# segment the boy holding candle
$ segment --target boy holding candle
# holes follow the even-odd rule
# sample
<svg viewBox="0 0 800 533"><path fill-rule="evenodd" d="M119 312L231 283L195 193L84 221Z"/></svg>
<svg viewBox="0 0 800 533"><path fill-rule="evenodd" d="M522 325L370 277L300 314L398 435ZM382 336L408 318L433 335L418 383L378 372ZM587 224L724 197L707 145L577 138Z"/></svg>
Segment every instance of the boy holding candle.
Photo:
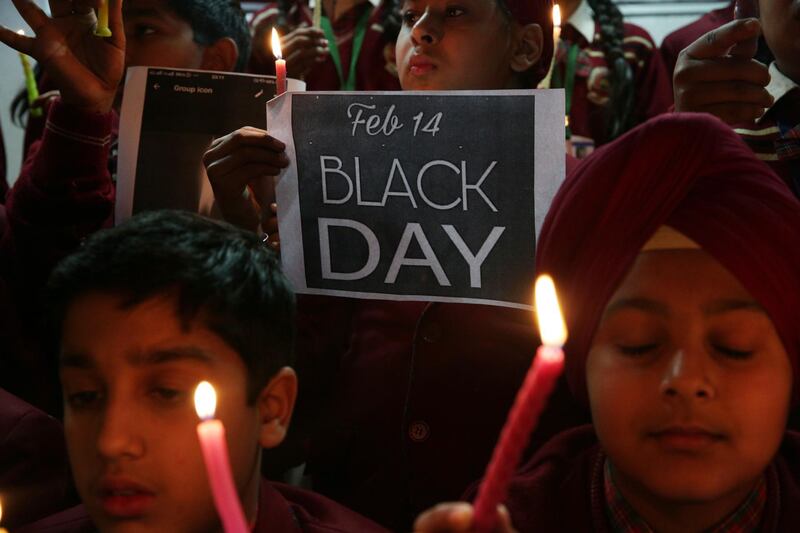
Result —
<svg viewBox="0 0 800 533"><path fill-rule="evenodd" d="M195 387L204 380L212 383L217 393L216 418L225 426L233 479L247 519L254 532L381 532L386 530L316 494L260 478L261 449L275 447L286 437L298 385L291 363L294 326L294 298L274 255L255 235L193 214L167 211L143 214L118 227L96 234L55 269L47 291L60 341L60 369L65 401L65 430L71 466L84 507L51 517L22 531L70 531L69 527L103 531L220 531L196 429L199 422L193 402Z"/></svg>
<svg viewBox="0 0 800 533"><path fill-rule="evenodd" d="M7 197L7 225L0 241L0 257L11 303L12 315L0 321L0 338L8 339L3 348L21 371L0 375L0 383L18 396L54 415L61 411L55 362L44 355L48 347L42 340L40 292L54 264L95 230L109 225L113 210L117 115L125 66L143 65L227 71L245 67L249 52L249 34L242 10L227 0L126 0L109 1L109 22L113 36L105 39L93 35L94 16L89 3L52 0L50 17L31 0L15 0L15 6L29 25L37 30L36 36L23 37L7 28L0 28L0 41L35 57L52 86L61 92L49 108L46 126L40 141L33 144L17 181ZM42 368L46 385L42 385Z"/></svg>
<svg viewBox="0 0 800 533"><path fill-rule="evenodd" d="M674 74L675 108L679 111L709 112L732 125L761 160L766 161L786 182L800 198L800 51L797 36L800 31L800 3L790 0L738 0L738 11L749 18L736 20L704 35L683 51L678 60Z"/></svg>
<svg viewBox="0 0 800 533"><path fill-rule="evenodd" d="M800 368L800 334L795 320L800 303L800 204L778 177L756 159L730 129L715 118L699 115L674 115L655 119L599 151L568 179L557 196L543 228L537 259L537 270L552 274L558 286L570 336L565 347L567 378L576 397L591 406L593 425L570 430L555 437L518 471L501 517L501 530L537 531L660 532L786 532L800 529L800 435L786 429L787 414L798 398L797 379ZM416 531L471 531L472 509L468 504L445 504L426 513L417 520Z"/></svg>
<svg viewBox="0 0 800 533"><path fill-rule="evenodd" d="M408 529L417 513L448 494L457 497L482 473L511 402L538 343L530 312L493 307L447 303L386 301L304 296L299 299L298 372L304 385L298 404L298 421L308 425L310 456L307 464L314 488L396 530ZM548 71L553 46L552 35L551 4L548 0L468 0L456 6L442 0L409 0L402 5L403 24L396 47L400 81L405 90L467 90L535 87ZM261 214L241 198L247 183L275 175L288 164L281 142L264 131L248 128L220 139L205 156L208 175L226 217L256 231ZM545 433L568 424L580 413L569 412L546 418ZM273 247L280 245L274 216L264 229ZM474 431L477 420L482 430Z"/></svg>

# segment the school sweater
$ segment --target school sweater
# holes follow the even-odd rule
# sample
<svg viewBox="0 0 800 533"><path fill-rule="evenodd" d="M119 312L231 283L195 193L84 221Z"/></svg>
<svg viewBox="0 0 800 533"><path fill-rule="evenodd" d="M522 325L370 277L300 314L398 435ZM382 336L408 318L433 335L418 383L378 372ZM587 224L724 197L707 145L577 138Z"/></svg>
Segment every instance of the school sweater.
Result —
<svg viewBox="0 0 800 533"><path fill-rule="evenodd" d="M607 516L603 477L604 456L592 426L583 426L560 433L544 446L529 462L519 469L512 481L506 502L515 528L521 533L560 533L566 531L593 531L597 533L613 533ZM766 470L767 500L763 513L760 531L764 533L781 533L800 530L800 434L788 430L778 454Z"/></svg>
<svg viewBox="0 0 800 533"><path fill-rule="evenodd" d="M256 533L388 533L386 529L320 495L309 491L278 483L274 483L262 478L260 489L258 515L251 532ZM14 533L93 533L97 531L86 512L85 508L81 505L19 529Z"/></svg>

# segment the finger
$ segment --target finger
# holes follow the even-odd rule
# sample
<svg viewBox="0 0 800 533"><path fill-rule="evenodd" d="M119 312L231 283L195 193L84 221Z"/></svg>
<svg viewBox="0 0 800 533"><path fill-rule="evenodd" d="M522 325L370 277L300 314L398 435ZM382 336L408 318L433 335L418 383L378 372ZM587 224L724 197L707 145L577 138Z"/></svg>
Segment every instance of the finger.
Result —
<svg viewBox="0 0 800 533"><path fill-rule="evenodd" d="M679 98L683 107L687 109L694 109L708 105L729 103L734 104L751 104L763 108L771 107L775 100L763 86L742 82L725 82L706 82L698 84L691 90L687 90L680 94Z"/></svg>
<svg viewBox="0 0 800 533"><path fill-rule="evenodd" d="M30 0L12 0L20 15L35 33L38 33L39 29L49 21L49 18L46 13L33 2Z"/></svg>
<svg viewBox="0 0 800 533"><path fill-rule="evenodd" d="M727 55L732 46L740 42L757 37L760 33L760 22L756 19L748 19L744 20L735 20L705 34L688 46L686 52L689 56L699 59L704 59L723 56Z"/></svg>
<svg viewBox="0 0 800 533"><path fill-rule="evenodd" d="M260 147L277 152L281 152L285 150L285 144L271 136L265 131L250 127L246 127L238 130L213 142L211 147L204 156L204 160L214 161L232 153L240 148L245 146Z"/></svg>
<svg viewBox="0 0 800 533"><path fill-rule="evenodd" d="M216 196L221 196L224 198L231 198L241 196L249 183L259 178L266 178L276 175L276 169L267 166L257 165L249 165L235 169L231 173L224 174L214 173L210 168L208 174L209 180Z"/></svg>
<svg viewBox="0 0 800 533"><path fill-rule="evenodd" d="M457 532L467 531L471 525L473 516L473 509L470 504L462 503L444 503L436 506L420 515L414 523L414 531L422 533Z"/></svg>
<svg viewBox="0 0 800 533"><path fill-rule="evenodd" d="M734 125L748 123L752 122L762 116L765 110L763 107L750 104L714 104L697 109L698 112L706 112L718 117L726 123L730 125Z"/></svg>
<svg viewBox="0 0 800 533"><path fill-rule="evenodd" d="M122 9L123 0L109 0L109 28L113 34L108 40L113 45L124 50L125 48L126 42Z"/></svg>
<svg viewBox="0 0 800 533"><path fill-rule="evenodd" d="M31 55L35 39L20 34L0 24L0 41L12 48L27 55Z"/></svg>
<svg viewBox="0 0 800 533"><path fill-rule="evenodd" d="M687 57L680 61L675 71L674 78L676 82L683 84L699 81L742 81L765 86L769 84L771 78L768 68L763 64L753 59L745 60L738 58L726 57L704 60L691 59Z"/></svg>
<svg viewBox="0 0 800 533"><path fill-rule="evenodd" d="M498 507L498 523L495 529L501 533L514 533L514 530L509 511L508 510L505 505L501 504Z"/></svg>
<svg viewBox="0 0 800 533"><path fill-rule="evenodd" d="M257 166L267 169L263 174L272 175L276 175L289 165L288 159L283 154L256 148L243 148L234 153L216 160L207 167L208 171L223 176L239 168L249 166Z"/></svg>

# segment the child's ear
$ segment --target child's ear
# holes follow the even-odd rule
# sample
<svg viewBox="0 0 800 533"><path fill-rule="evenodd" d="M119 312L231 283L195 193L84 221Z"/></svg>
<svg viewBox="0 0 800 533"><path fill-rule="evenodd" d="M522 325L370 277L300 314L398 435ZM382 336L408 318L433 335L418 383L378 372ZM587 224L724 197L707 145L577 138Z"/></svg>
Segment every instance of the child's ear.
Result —
<svg viewBox="0 0 800 533"><path fill-rule="evenodd" d="M533 67L539 60L542 52L543 40L543 34L540 25L533 23L527 25L518 27L515 43L515 48L512 54L510 66L514 72L521 73L526 71Z"/></svg>
<svg viewBox="0 0 800 533"><path fill-rule="evenodd" d="M238 59L239 53L237 43L232 39L227 37L218 40L204 49L203 54L201 69L206 70L229 72L235 69Z"/></svg>
<svg viewBox="0 0 800 533"><path fill-rule="evenodd" d="M275 375L261 392L257 400L258 413L261 424L259 438L260 443L263 448L273 448L278 446L284 439L288 430L297 394L298 387L297 378L294 370L288 367L284 367Z"/></svg>

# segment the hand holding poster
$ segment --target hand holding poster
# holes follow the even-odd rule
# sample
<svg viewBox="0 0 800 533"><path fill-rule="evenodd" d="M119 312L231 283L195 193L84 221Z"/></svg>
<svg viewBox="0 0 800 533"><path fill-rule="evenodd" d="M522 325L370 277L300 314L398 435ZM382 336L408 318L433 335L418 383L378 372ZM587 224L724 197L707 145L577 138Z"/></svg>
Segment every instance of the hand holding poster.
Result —
<svg viewBox="0 0 800 533"><path fill-rule="evenodd" d="M298 292L372 298L471 302L530 308L533 283L536 234L565 172L563 92L550 90L441 93L309 93L284 95L267 104L271 135L286 142L291 165L279 179L277 187L282 260L286 272Z"/></svg>
<svg viewBox="0 0 800 533"><path fill-rule="evenodd" d="M164 208L183 209L207 214L211 214L214 199L202 161L203 154L215 138L223 136L245 126L265 129L265 105L275 94L275 77L233 73L145 67L129 68L125 86L120 125L115 222L119 223L138 212ZM304 83L289 79L289 90L304 90Z"/></svg>

